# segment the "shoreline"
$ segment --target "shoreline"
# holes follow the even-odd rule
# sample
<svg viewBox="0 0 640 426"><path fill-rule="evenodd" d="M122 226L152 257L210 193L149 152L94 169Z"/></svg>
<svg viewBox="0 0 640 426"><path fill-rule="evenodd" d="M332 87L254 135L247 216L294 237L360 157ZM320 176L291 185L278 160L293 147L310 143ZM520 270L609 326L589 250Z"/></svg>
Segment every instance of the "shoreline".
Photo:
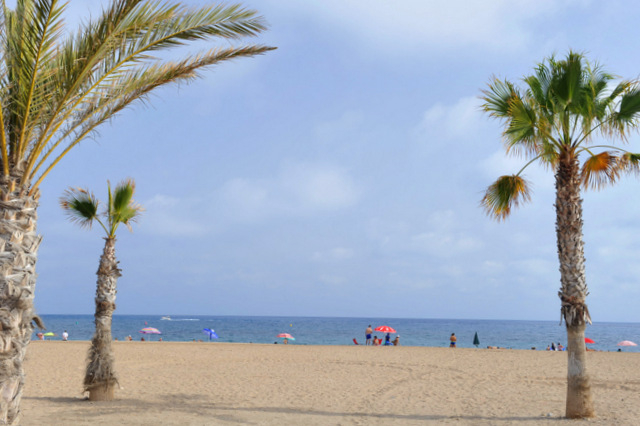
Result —
<svg viewBox="0 0 640 426"><path fill-rule="evenodd" d="M563 419L566 388L566 356L541 350L481 350L399 346L383 350L361 349L366 346L306 345L206 342L117 342L113 347L120 384L115 401L95 403L84 400L82 381L89 341L48 341L35 343L28 349L25 364L27 376L22 402L23 424L81 425L110 424L144 425L153 424L173 425L250 424L270 425L293 424L317 425L338 424L408 425L430 423L452 423L468 425L539 424L545 421L577 422ZM640 416L640 381L631 379L640 375L640 358L629 353L589 352L587 358L598 417L579 424L635 424Z"/></svg>

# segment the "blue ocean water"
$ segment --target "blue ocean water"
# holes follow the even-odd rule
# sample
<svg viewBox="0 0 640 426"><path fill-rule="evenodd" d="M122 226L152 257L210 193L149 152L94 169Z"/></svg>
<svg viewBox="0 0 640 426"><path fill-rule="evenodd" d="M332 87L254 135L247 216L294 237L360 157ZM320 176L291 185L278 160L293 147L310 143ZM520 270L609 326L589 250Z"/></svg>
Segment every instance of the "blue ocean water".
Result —
<svg viewBox="0 0 640 426"><path fill-rule="evenodd" d="M159 329L162 335L144 335L147 340L179 341L208 340L208 336L202 330L206 328L213 329L219 337L211 342L270 343L283 340L276 337L279 333L288 333L295 337L295 344L308 345L353 345L353 338L363 345L367 325L371 324L373 328L383 325L392 326L400 337L400 345L408 346L448 347L451 333L456 333L458 347L473 348L474 333L478 332L480 347L495 346L517 349L532 349L544 350L552 342L566 344L566 333L564 325L551 321L478 320L368 318L300 317L190 316L171 316L171 320L165 320L159 315L136 316L126 315L114 315L112 327L113 337L123 341L129 334L137 341L143 336L139 331L146 326ZM624 340L630 340L640 344L640 323L596 323L587 327L586 336L594 340L595 344L587 345L592 349L606 351L618 351L617 343ZM47 330L57 334L50 339L59 340L63 331L67 330L70 340L90 340L94 330L93 315L42 315ZM640 347L622 347L624 352L640 352ZM383 333L373 333L384 338Z"/></svg>

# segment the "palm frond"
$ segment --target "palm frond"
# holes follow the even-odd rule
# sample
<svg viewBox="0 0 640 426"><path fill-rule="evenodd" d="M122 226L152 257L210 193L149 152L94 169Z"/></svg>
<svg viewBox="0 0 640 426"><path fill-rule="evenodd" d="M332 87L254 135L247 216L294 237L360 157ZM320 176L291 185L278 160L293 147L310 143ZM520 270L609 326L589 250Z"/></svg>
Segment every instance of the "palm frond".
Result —
<svg viewBox="0 0 640 426"><path fill-rule="evenodd" d="M585 76L583 66L583 55L570 51L565 60L555 62L552 68L553 76L550 89L557 104L561 106L564 111L576 113L580 110L584 94L583 87Z"/></svg>
<svg viewBox="0 0 640 426"><path fill-rule="evenodd" d="M490 216L498 220L504 220L511 212L512 208L519 206L521 203L530 201L531 197L529 184L525 179L518 175L507 175L499 177L495 183L489 186L483 198L481 203L486 213Z"/></svg>
<svg viewBox="0 0 640 426"><path fill-rule="evenodd" d="M504 133L504 137L507 145L507 152L523 153L525 155L537 155L538 151L537 123L537 118L536 111L520 97L514 97L510 100L509 107L509 114L510 120Z"/></svg>
<svg viewBox="0 0 640 426"><path fill-rule="evenodd" d="M618 157L609 152L605 151L598 154L593 154L588 157L583 164L581 172L581 183L584 188L599 189L607 185L615 183L619 175L618 161Z"/></svg>
<svg viewBox="0 0 640 426"><path fill-rule="evenodd" d="M610 135L618 135L625 141L629 130L638 128L640 113L640 84L634 84L622 94L617 111L611 114L611 118L607 121L607 126L603 127L603 131Z"/></svg>
<svg viewBox="0 0 640 426"><path fill-rule="evenodd" d="M510 106L513 98L520 98L517 88L510 82L506 80L501 81L494 77L492 82L488 84L490 89L482 91L483 95L481 98L486 102L482 106L483 110L493 117L507 119L510 117Z"/></svg>
<svg viewBox="0 0 640 426"><path fill-rule="evenodd" d="M640 175L640 153L627 153L629 152L623 154L618 157L618 161L617 168L622 172L634 173L636 176Z"/></svg>
<svg viewBox="0 0 640 426"><path fill-rule="evenodd" d="M198 77L198 71L203 68L213 66L219 63L241 57L249 57L263 54L275 48L265 46L256 45L221 49L213 49L201 55L187 58L180 62L169 62L131 70L121 75L118 80L114 82L112 88L101 97L95 98L92 104L86 103L83 110L77 112L73 121L69 122L68 127L55 141L44 149L39 161L31 171L30 177L35 175L60 145L67 142L66 146L38 177L33 186L37 187L46 176L68 152L99 126L113 117L135 101L144 100L147 95L158 87L183 81L187 82Z"/></svg>
<svg viewBox="0 0 640 426"><path fill-rule="evenodd" d="M224 5L205 7L187 7L179 2L152 0L112 0L96 18L85 21L74 35L64 32L62 17L65 5L64 0L18 0L14 9L3 7L0 19L0 130L4 130L0 138L2 176L17 176L23 185L30 186L33 194L51 169L78 143L115 114L135 100L141 99L152 90L170 82L188 81L197 75L198 67L184 71L195 64L204 67L214 64L201 58L212 56L208 53L178 61L178 65L164 64L154 56L158 51L170 49L201 40L223 39L229 41L255 36L267 28L264 19L255 12L237 5ZM218 61L263 53L272 49L262 46L218 49ZM154 82L147 78L154 73L160 79ZM142 78L137 82L127 82L126 78ZM152 67L163 68L164 72L158 72ZM173 71L173 78L167 77Z"/></svg>
<svg viewBox="0 0 640 426"><path fill-rule="evenodd" d="M71 221L76 223L80 226L90 228L94 220L97 219L99 202L94 196L94 195L85 189L79 188L68 188L60 199L60 205L68 216Z"/></svg>
<svg viewBox="0 0 640 426"><path fill-rule="evenodd" d="M116 216L119 212L123 210L131 203L135 189L135 182L131 179L127 179L117 185L114 191L112 203L112 215Z"/></svg>
<svg viewBox="0 0 640 426"><path fill-rule="evenodd" d="M139 215L143 210L141 206L133 202L133 196L135 192L135 182L131 179L126 179L118 184L115 189L111 201L111 207L109 217L109 223L111 224L112 232L114 234L119 224L125 224L131 232L132 229L130 223L136 220Z"/></svg>

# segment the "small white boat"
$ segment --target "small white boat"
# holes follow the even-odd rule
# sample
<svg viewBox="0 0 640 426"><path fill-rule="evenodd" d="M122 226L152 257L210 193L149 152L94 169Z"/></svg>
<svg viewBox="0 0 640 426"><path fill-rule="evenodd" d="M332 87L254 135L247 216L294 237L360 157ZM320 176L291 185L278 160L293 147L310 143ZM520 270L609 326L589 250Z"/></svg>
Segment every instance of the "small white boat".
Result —
<svg viewBox="0 0 640 426"><path fill-rule="evenodd" d="M161 320L171 320L171 317L169 316L165 316L161 317Z"/></svg>

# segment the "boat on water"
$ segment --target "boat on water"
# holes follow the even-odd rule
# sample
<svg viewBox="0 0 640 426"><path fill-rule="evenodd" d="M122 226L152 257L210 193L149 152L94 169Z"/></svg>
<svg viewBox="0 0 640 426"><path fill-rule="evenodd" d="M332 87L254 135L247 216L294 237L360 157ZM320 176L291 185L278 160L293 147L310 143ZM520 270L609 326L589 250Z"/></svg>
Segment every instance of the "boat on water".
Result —
<svg viewBox="0 0 640 426"><path fill-rule="evenodd" d="M161 320L171 320L171 317L169 316L165 316L161 317Z"/></svg>

